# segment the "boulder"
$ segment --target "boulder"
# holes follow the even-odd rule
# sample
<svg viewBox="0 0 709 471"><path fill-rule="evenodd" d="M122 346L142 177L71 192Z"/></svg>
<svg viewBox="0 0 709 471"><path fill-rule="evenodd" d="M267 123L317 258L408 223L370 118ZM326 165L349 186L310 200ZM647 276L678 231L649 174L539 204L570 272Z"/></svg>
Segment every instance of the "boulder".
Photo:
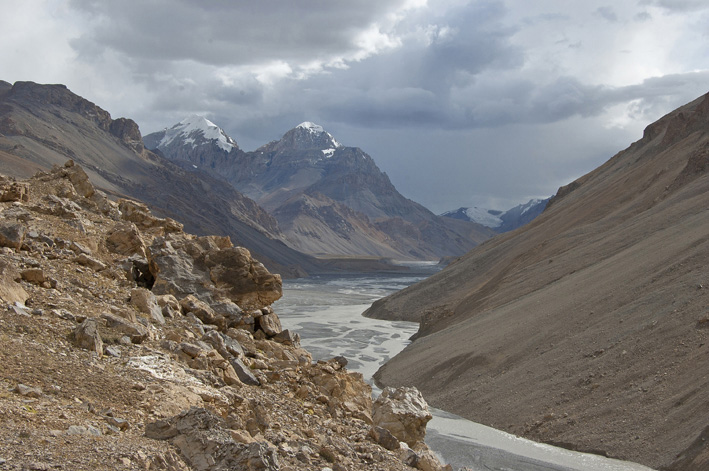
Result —
<svg viewBox="0 0 709 471"><path fill-rule="evenodd" d="M397 451L401 448L399 440L388 430L382 427L378 426L373 426L370 430L369 435L374 441L388 450L393 451Z"/></svg>
<svg viewBox="0 0 709 471"><path fill-rule="evenodd" d="M300 345L300 334L292 332L288 329L286 329L275 335L272 339L276 342L286 345L297 347L301 346Z"/></svg>
<svg viewBox="0 0 709 471"><path fill-rule="evenodd" d="M74 331L74 340L77 346L84 349L95 352L99 355L99 357L103 355L103 342L99 333L97 320L93 318L86 318Z"/></svg>
<svg viewBox="0 0 709 471"><path fill-rule="evenodd" d="M0 202L29 202L29 185L25 182L8 181L2 183L0 186Z"/></svg>
<svg viewBox="0 0 709 471"><path fill-rule="evenodd" d="M24 304L30 296L28 294L20 284L16 282L14 277L2 271L0 267L0 299L4 301L8 304L12 304L17 303Z"/></svg>
<svg viewBox="0 0 709 471"><path fill-rule="evenodd" d="M159 218L154 216L146 204L128 199L119 199L117 202L123 219L134 223L139 227L144 229L161 228L166 232L181 232L183 228L182 224L170 218Z"/></svg>
<svg viewBox="0 0 709 471"><path fill-rule="evenodd" d="M275 313L269 313L258 318L258 324L260 328L267 336L272 337L282 332L282 328L280 320Z"/></svg>
<svg viewBox="0 0 709 471"><path fill-rule="evenodd" d="M83 253L81 253L73 260L77 263L81 265L86 266L96 271L100 271L105 269L108 267L104 263L99 260L88 255Z"/></svg>
<svg viewBox="0 0 709 471"><path fill-rule="evenodd" d="M94 194L95 190L89 179L89 178L81 166L74 165L74 161L70 160L65 163L65 167L63 173L69 180L72 184L78 195L88 198Z"/></svg>
<svg viewBox="0 0 709 471"><path fill-rule="evenodd" d="M181 314L181 307L178 300L172 295L168 294L169 295L164 295L156 296L157 301L162 310L162 313L164 317L174 318Z"/></svg>
<svg viewBox="0 0 709 471"><path fill-rule="evenodd" d="M240 247L233 247L229 238L214 236L196 237L181 233L156 238L149 249L150 270L156 280L151 290L157 294L173 294L179 299L191 294L210 304L218 300L226 299L245 309L261 308L269 305L282 296L282 282L280 276L272 274L259 262L252 258L249 251Z"/></svg>
<svg viewBox="0 0 709 471"><path fill-rule="evenodd" d="M192 295L188 295L179 301L182 310L187 314L191 313L194 315L204 323L215 325L219 323L219 318L211 307L205 302L198 299Z"/></svg>
<svg viewBox="0 0 709 471"><path fill-rule="evenodd" d="M27 231L24 225L5 220L0 222L0 247L9 247L18 250L22 247Z"/></svg>
<svg viewBox="0 0 709 471"><path fill-rule="evenodd" d="M404 442L412 447L419 442L423 442L428 421L432 418L422 394L415 388L411 387L392 388L386 387L374 403L373 408L373 419L374 425L386 429L399 440Z"/></svg>
<svg viewBox="0 0 709 471"><path fill-rule="evenodd" d="M237 341L217 331L209 331L202 338L202 340L212 346L223 358L228 359L232 357L243 358L244 354L242 347Z"/></svg>
<svg viewBox="0 0 709 471"><path fill-rule="evenodd" d="M129 336L131 340L131 342L136 344L142 342L150 337L150 332L146 327L138 323L131 322L129 319L124 318L108 313L102 313L101 318L105 320L107 328Z"/></svg>
<svg viewBox="0 0 709 471"><path fill-rule="evenodd" d="M30 283L40 285L48 280L43 270L39 268L30 268L28 269L22 270L21 275L22 279Z"/></svg>
<svg viewBox="0 0 709 471"><path fill-rule="evenodd" d="M160 307L154 294L145 288L134 288L131 292L130 303L136 307L138 311L148 315L150 319L162 325L166 324L162 312L162 308Z"/></svg>
<svg viewBox="0 0 709 471"><path fill-rule="evenodd" d="M241 382L245 384L257 386L260 385L260 382L247 366L238 358L231 358L229 361L230 365L233 367L237 375Z"/></svg>
<svg viewBox="0 0 709 471"><path fill-rule="evenodd" d="M128 222L120 222L113 227L108 233L106 240L106 247L113 253L124 255L138 255L144 259L147 257L147 248L140 232L135 224Z"/></svg>

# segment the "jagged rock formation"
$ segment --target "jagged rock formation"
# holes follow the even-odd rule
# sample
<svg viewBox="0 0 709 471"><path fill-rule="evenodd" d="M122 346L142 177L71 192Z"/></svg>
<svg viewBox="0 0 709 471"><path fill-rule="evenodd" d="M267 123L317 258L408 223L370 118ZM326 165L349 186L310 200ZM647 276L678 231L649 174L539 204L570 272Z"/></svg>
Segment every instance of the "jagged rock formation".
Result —
<svg viewBox="0 0 709 471"><path fill-rule="evenodd" d="M137 124L128 118L112 119L109 113L89 101L74 94L62 85L41 85L30 82L18 82L11 86L4 81L0 90L0 173L26 179L39 170L48 170L54 165L61 165L68 159L72 159L82 166L96 186L114 198L128 196L148 204L161 215L180 219L190 232L204 235L211 234L226 236L256 254L263 263L286 276L302 275L309 271L316 271L320 266L317 261L286 246L276 221L251 200L220 179L203 172L187 172L168 160L145 149Z"/></svg>
<svg viewBox="0 0 709 471"><path fill-rule="evenodd" d="M391 450L379 444L372 430L387 426L373 418L371 388L359 374L347 371L341 358L313 363L310 354L299 346L299 335L283 329L270 304L281 295L280 277L271 274L244 249L233 246L227 237L189 235L176 220L154 216L141 202L125 199L114 202L93 187L82 168L70 162L22 182L0 176L0 216L4 237L0 242L0 461L3 470L66 469L92 471L121 469L174 471L244 469L275 470L445 470L421 441L410 447L393 438L387 442Z"/></svg>
<svg viewBox="0 0 709 471"><path fill-rule="evenodd" d="M358 148L344 146L320 126L309 122L302 123L285 134L280 140L269 143L252 152L243 152L222 130L203 118L191 117L169 129L145 137L146 143L185 168L196 168L223 177L275 216L290 246L309 253L320 255L328 254L390 257L400 259L437 259L444 256L461 255L493 234L491 230L469 222L454 221L436 216L422 206L402 196L394 187L386 174L380 171L371 157Z"/></svg>
<svg viewBox="0 0 709 471"><path fill-rule="evenodd" d="M375 304L368 315L422 322L415 341L379 371L378 379L386 385L413 384L436 406L474 420L535 439L578 449L595 451L662 469L700 470L706 468L707 444L698 439L706 435L707 419L702 412L709 399L706 377L698 372L709 368L708 292L709 228L709 94L670 113L646 129L642 138L595 170L559 190L542 215L524 227L486 242L433 277Z"/></svg>

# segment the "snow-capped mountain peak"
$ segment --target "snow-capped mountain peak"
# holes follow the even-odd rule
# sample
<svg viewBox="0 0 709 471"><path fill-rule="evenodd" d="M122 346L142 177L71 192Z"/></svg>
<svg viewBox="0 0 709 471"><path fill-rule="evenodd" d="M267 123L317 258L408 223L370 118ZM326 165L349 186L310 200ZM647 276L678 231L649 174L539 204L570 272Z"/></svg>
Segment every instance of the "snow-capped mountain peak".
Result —
<svg viewBox="0 0 709 471"><path fill-rule="evenodd" d="M229 152L234 148L238 147L236 142L214 123L202 116L196 114L187 117L171 128L165 130L165 134L158 146L163 147L168 145L177 139L180 139L187 144L191 144L193 148L204 142L200 141L213 141L222 150Z"/></svg>
<svg viewBox="0 0 709 471"><path fill-rule="evenodd" d="M313 133L320 133L325 132L322 126L316 124L308 121L305 121L297 126L297 128L301 128L306 129Z"/></svg>
<svg viewBox="0 0 709 471"><path fill-rule="evenodd" d="M321 137L322 134L325 134L331 145L328 149L321 150L326 157L330 157L336 148L343 147L329 132L325 131L323 127L319 125L309 121L304 122L299 124L295 129L302 129L306 130L315 137Z"/></svg>

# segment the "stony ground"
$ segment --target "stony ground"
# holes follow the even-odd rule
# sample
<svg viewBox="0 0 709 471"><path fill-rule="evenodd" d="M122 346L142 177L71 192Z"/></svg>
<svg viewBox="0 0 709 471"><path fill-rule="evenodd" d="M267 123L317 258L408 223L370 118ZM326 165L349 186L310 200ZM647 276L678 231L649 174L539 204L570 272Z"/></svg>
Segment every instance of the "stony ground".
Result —
<svg viewBox="0 0 709 471"><path fill-rule="evenodd" d="M415 400L417 392L401 391L372 405L371 390L359 374L348 372L343 358L313 364L309 353L298 346L298 337L280 329L276 314L266 305L242 311L232 300L219 299L210 304L216 294L238 291L224 280L225 267L212 268L212 277L220 280L218 287L210 279L200 281L211 290L200 299L196 296L155 295L147 289L153 283L166 291L168 270L149 256L154 240L180 240L189 249L215 241L184 235L176 221L154 218L141 204L113 203L94 191L80 168L69 165L26 181L0 180L0 299L0 469L15 470L136 470L299 469L366 470L444 469L423 443L427 410ZM409 418L395 417L383 402L403 400ZM267 278L271 290L275 280L260 273L255 261L249 261L249 276L260 282ZM252 303L270 296L263 290L255 296L240 291L238 299ZM199 256L215 261L214 251L235 251L219 240L220 247ZM177 259L174 251L169 260L180 266L197 265L196 259ZM124 228L129 214L132 226L108 244L117 227Z"/></svg>

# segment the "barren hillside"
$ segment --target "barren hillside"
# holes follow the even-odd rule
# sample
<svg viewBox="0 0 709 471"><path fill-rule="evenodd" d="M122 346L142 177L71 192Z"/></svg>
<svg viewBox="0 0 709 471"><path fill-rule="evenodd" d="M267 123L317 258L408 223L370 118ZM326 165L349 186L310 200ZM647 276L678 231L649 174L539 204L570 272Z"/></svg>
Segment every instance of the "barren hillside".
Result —
<svg viewBox="0 0 709 471"><path fill-rule="evenodd" d="M417 320L423 323L415 341L377 373L382 384L415 384L436 407L455 412L473 420L532 438L581 450L591 450L661 468L670 467L684 450L674 469L708 469L707 443L700 441L708 424L705 411L709 400L709 273L709 94L671 113L646 128L643 138L597 169L560 190L545 212L529 225L487 241L437 275L375 304L368 315L383 318Z"/></svg>

